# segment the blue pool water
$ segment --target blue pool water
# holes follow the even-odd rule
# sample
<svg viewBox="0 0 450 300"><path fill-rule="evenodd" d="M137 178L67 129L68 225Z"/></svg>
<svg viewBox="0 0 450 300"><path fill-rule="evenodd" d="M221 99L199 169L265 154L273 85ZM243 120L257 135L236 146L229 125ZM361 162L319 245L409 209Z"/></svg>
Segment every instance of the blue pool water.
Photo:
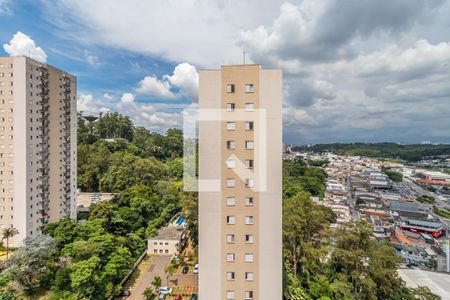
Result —
<svg viewBox="0 0 450 300"><path fill-rule="evenodd" d="M175 224L179 226L183 225L186 221L186 217L182 216L180 216L175 222Z"/></svg>

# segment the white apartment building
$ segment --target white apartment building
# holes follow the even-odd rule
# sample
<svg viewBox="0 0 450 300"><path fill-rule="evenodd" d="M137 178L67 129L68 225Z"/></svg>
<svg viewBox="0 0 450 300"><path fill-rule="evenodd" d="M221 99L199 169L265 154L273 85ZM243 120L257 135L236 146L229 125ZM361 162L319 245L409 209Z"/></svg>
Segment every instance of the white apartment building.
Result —
<svg viewBox="0 0 450 300"><path fill-rule="evenodd" d="M38 235L45 224L57 221L66 216L75 217L76 175L76 130L77 123L76 100L76 77L50 66L25 57L0 57L0 228L15 227L19 233L10 241L10 245L17 246L26 238Z"/></svg>

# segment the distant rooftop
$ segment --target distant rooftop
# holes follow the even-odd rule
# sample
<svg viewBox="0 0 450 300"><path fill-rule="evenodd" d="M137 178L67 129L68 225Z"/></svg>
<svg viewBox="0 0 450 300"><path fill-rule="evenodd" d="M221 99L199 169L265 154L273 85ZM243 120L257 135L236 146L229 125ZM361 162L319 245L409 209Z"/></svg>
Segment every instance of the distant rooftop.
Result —
<svg viewBox="0 0 450 300"><path fill-rule="evenodd" d="M395 202L391 202L390 206L390 210L395 211L408 212L412 212L416 213L420 212L420 208L418 204L416 203Z"/></svg>
<svg viewBox="0 0 450 300"><path fill-rule="evenodd" d="M151 240L178 240L182 234L183 230L182 228L176 227L168 226L170 227L164 227L158 230L158 235L154 237L148 238Z"/></svg>
<svg viewBox="0 0 450 300"><path fill-rule="evenodd" d="M408 220L408 223L411 225L415 225L425 227L435 228L439 228L442 227L442 224L437 222L433 222L418 220Z"/></svg>

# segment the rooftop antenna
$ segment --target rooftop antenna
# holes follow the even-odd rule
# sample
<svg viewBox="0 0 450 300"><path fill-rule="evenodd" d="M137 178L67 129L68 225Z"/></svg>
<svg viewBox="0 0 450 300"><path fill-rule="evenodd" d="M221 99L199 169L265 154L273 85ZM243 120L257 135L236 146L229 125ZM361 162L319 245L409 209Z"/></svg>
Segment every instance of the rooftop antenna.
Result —
<svg viewBox="0 0 450 300"><path fill-rule="evenodd" d="M243 50L243 65L245 65L245 50Z"/></svg>

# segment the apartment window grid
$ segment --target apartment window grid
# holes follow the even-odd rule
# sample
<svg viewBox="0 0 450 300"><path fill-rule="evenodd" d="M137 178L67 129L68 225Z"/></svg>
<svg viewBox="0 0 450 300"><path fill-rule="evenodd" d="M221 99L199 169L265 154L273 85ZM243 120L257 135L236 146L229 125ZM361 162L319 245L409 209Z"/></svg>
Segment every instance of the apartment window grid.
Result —
<svg viewBox="0 0 450 300"><path fill-rule="evenodd" d="M235 235L230 233L226 235L226 244L232 244L232 249L240 243L247 244L254 244L254 234ZM248 121L237 122L233 121L227 121L225 127L227 131L235 131L238 135L241 128L241 123L243 126L243 131L254 131L254 121ZM226 150L236 150L236 147L247 150L254 150L254 144L253 140L239 140L230 140L226 141ZM239 198L243 202L237 203L235 196L226 196L226 208L231 209L238 204L247 207L254 205L254 198L250 196ZM242 108L235 105L242 105L245 111L250 112L254 111L254 103L250 101L229 101L226 105L227 112L234 112L236 108ZM243 217L244 224L249 225L254 225L254 215L236 215L229 214L226 218L226 225L233 225ZM254 168L254 160L250 156L240 158L244 163L245 168L250 169ZM250 264L254 262L254 258L253 253L245 253L241 263ZM241 275L243 280L251 282L254 280L254 273L247 270ZM226 159L225 164L228 169L234 169L239 162L234 159ZM225 253L227 263L236 263L236 253ZM235 271L231 270L226 273L226 281L233 281L237 279ZM245 300L253 300L253 291L247 289L239 298L244 296ZM239 181L243 181L245 187L254 187L254 178L247 178ZM226 186L231 188L236 186L236 180L230 176L226 180ZM226 299L236 299L236 291L231 289L226 291ZM245 84L244 93L254 93L254 84ZM236 93L236 86L233 84L227 84L227 93Z"/></svg>

